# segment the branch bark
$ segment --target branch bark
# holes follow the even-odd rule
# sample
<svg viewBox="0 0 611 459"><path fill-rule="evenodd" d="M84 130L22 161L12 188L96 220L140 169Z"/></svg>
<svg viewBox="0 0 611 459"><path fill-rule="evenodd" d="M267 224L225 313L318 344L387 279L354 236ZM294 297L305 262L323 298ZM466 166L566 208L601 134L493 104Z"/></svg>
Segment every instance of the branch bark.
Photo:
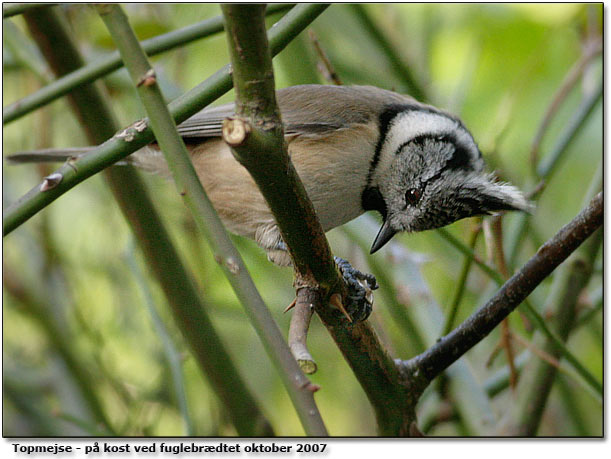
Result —
<svg viewBox="0 0 611 459"><path fill-rule="evenodd" d="M513 276L509 279L487 304L473 314L456 329L422 354L412 359L401 363L401 367L420 385L425 386L487 335L525 299L543 280L596 230L603 224L603 196L600 192L573 220L562 228L555 236L542 246L534 256Z"/></svg>
<svg viewBox="0 0 611 459"><path fill-rule="evenodd" d="M314 374L317 370L317 365L307 348L307 334L312 316L314 312L314 305L321 301L316 290L304 288L297 291L297 296L293 304L294 308L291 318L288 336L288 343L292 353L303 371L307 374Z"/></svg>
<svg viewBox="0 0 611 459"><path fill-rule="evenodd" d="M368 323L349 323L336 308L329 306L329 297L338 292L345 298L345 285L333 260L326 238L303 186L286 152L280 117L275 100L272 66L261 24L262 13L259 6L223 5L232 60L237 98L237 118L225 124L226 135L237 159L249 170L271 209L294 262L297 288L315 289L321 301L315 303L315 309L351 367L373 406L381 435L408 435L414 431L416 393L412 391L408 381L402 380L395 364ZM238 128L246 135L233 137L232 133Z"/></svg>

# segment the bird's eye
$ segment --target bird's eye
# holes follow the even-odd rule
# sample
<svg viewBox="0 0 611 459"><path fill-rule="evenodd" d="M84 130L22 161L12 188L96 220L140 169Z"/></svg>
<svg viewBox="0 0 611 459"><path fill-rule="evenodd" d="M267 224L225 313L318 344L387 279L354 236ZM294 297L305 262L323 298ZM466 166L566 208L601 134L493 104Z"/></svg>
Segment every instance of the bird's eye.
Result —
<svg viewBox="0 0 611 459"><path fill-rule="evenodd" d="M422 193L420 189L413 188L406 191L406 202L408 205L412 205L412 206L417 204L421 197Z"/></svg>

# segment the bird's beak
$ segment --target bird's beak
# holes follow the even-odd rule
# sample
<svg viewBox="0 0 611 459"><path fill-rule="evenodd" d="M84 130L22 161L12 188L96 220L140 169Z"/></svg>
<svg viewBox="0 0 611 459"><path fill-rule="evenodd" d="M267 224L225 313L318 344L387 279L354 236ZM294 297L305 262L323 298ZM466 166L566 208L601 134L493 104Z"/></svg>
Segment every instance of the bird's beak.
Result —
<svg viewBox="0 0 611 459"><path fill-rule="evenodd" d="M374 241L370 251L370 255L374 253L384 246L397 232L390 226L389 220L386 220L381 227Z"/></svg>

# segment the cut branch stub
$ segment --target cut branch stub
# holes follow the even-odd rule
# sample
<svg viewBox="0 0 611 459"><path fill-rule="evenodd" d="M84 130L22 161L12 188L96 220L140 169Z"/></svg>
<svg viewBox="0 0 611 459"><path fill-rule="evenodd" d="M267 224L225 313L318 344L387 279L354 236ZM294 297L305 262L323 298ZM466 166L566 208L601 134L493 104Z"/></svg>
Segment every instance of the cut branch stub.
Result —
<svg viewBox="0 0 611 459"><path fill-rule="evenodd" d="M307 349L307 334L312 316L314 311L314 303L320 303L320 294L316 289L308 288L302 288L297 290L297 297L290 307L294 305L294 311L291 319L288 337L289 346L293 355L299 364L303 372L307 374L312 374L317 371L317 367L316 363Z"/></svg>
<svg viewBox="0 0 611 459"><path fill-rule="evenodd" d="M223 121L222 128L222 136L224 141L231 147L238 147L244 144L252 130L250 123L246 120L242 118L227 118Z"/></svg>

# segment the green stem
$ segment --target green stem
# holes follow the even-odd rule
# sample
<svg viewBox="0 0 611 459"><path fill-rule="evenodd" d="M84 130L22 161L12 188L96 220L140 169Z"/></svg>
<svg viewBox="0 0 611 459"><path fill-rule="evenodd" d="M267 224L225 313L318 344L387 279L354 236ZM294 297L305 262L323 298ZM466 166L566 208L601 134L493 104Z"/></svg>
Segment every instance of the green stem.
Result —
<svg viewBox="0 0 611 459"><path fill-rule="evenodd" d="M367 11L365 5L361 4L354 4L350 6L353 12L371 38L381 49L386 56L393 71L399 80L405 84L411 96L423 102L428 100L427 94L423 87L417 80L410 67L404 63L403 59L388 39L381 28L375 23Z"/></svg>
<svg viewBox="0 0 611 459"><path fill-rule="evenodd" d="M196 434L194 428L191 418L185 390L185 385L182 370L182 359L178 350L174 344L166 327L156 308L152 293L136 261L134 240L133 239L126 255L127 263L134 277L136 283L139 287L144 297L144 303L152 322L156 333L161 343L167 364L170 369L176 400L185 425L185 432L186 436L192 436ZM217 350L209 350L214 352Z"/></svg>
<svg viewBox="0 0 611 459"><path fill-rule="evenodd" d="M602 230L598 230L586 243L577 250L572 259L557 275L551 288L551 293L546 302L548 308L554 308L554 317L555 327L559 338L563 343L568 340L569 334L576 324L576 315L578 298L587 285L592 275L595 260L600 250L603 237ZM548 398L557 375L557 368L544 361L533 356L531 364L526 376L521 382L518 391L519 397L518 402L515 406L515 429L517 434L527 436L533 436L537 433ZM557 343L546 334L547 341L540 336L535 338L535 346L540 347L542 351L556 359L562 355ZM602 186L602 174L597 173L587 194L585 201L589 201L594 194L598 193ZM590 386L595 387L599 385L602 396L602 387L595 378L586 379ZM589 373L579 371L584 378L589 377Z"/></svg>
<svg viewBox="0 0 611 459"><path fill-rule="evenodd" d="M549 328L545 320L541 315L530 303L526 297L523 301L522 310L530 321L547 336L549 340L554 343L561 353L573 367L577 373L581 375L584 379L597 393L601 393L601 385L596 379L578 360L566 346L561 338ZM438 229L436 232L453 245L469 258L473 259L477 266L483 270L499 287L504 285L504 280L500 274L477 258L473 250L453 236L445 229Z"/></svg>
<svg viewBox="0 0 611 459"><path fill-rule="evenodd" d="M602 242L602 231L598 231L587 243L582 246L578 254L555 279L552 288L552 294L548 299L548 304L555 307L555 321L557 333L560 339L566 341L575 323L576 304L578 297L589 280L592 272L593 261ZM547 401L557 374L557 369L549 363L532 356L533 361L532 366L518 388L519 399L516 405L516 421L517 433L522 436L533 436L537 433ZM543 342L542 351L557 359L560 355L556 342ZM602 387L597 380L588 381L592 387L598 385L602 395ZM539 338L535 343L541 342Z"/></svg>
<svg viewBox="0 0 611 459"><path fill-rule="evenodd" d="M185 146L177 132L175 123L166 105L156 80L155 74L122 9L117 4L98 5L98 10L117 46L136 86L141 100L148 114L156 138L172 173L176 185L199 228L204 234L221 263L224 272L242 303L270 358L278 370L308 435L327 435L314 401L310 383L301 371L252 281L239 254L233 245L203 188L194 169ZM237 427L249 426L251 419L233 419Z"/></svg>
<svg viewBox="0 0 611 459"><path fill-rule="evenodd" d="M559 335L554 332L546 325L545 320L537 311L529 307L525 304L525 313L528 319L535 323L535 324L551 343L551 344L571 365L575 370L595 392L602 396L603 392L603 385L592 374L568 349Z"/></svg>
<svg viewBox="0 0 611 459"><path fill-rule="evenodd" d="M549 182L553 176L558 166L567 153L568 149L584 126L600 100L603 92L603 83L601 82L597 90L584 96L577 110L562 132L554 146L548 154L542 158L541 162L537 168L537 172L539 179L545 182ZM515 265L520 248L528 232L527 228L530 222L530 215L524 214L520 216L519 224L513 233L515 236L508 246L510 247L508 262L510 267Z"/></svg>
<svg viewBox="0 0 611 459"><path fill-rule="evenodd" d="M123 212L135 233L151 268L156 276L165 293L179 327L190 346L204 374L208 377L215 392L225 405L239 432L250 435L267 435L273 432L233 364L205 311L206 307L200 300L193 282L187 273L152 203L140 178L132 168L108 168L105 176ZM58 9L44 9L25 13L25 17L32 34L38 43L55 73L59 75L72 71L84 63L70 34L66 22ZM100 89L92 84L76 88L70 95L70 100L90 141L94 143L101 142L117 129L110 107Z"/></svg>
<svg viewBox="0 0 611 459"><path fill-rule="evenodd" d="M449 308L449 312L446 316L446 321L443 330L443 335L448 334L453 328L460 304L466 288L466 283L474 258L473 256L465 255L462 268L458 278L456 290L451 304ZM473 252L480 231L479 229L472 231L469 247Z"/></svg>
<svg viewBox="0 0 611 459"><path fill-rule="evenodd" d="M568 125L552 149L542 160L537 169L538 178L549 180L550 176L554 173L559 164L564 157L568 148L575 138L594 109L602 98L603 90L603 84L601 83L597 90L586 96L571 119Z"/></svg>
<svg viewBox="0 0 611 459"><path fill-rule="evenodd" d="M10 20L5 20L3 23L3 43L7 46L16 62L20 65L30 70L41 83L48 83L50 79L49 70L41 61L39 53L37 54L32 44L26 38L17 26Z"/></svg>
<svg viewBox="0 0 611 459"><path fill-rule="evenodd" d="M36 321L44 331L51 345L61 357L72 377L88 409L96 423L100 423L105 431L114 435L118 435L107 416L105 410L97 392L91 388L95 386L93 375L85 370L86 366L78 357L70 340L70 335L63 327L59 325L56 317L50 313L45 300L22 286L20 280L9 270L4 267L3 278L3 288L23 305L31 318Z"/></svg>
<svg viewBox="0 0 611 459"><path fill-rule="evenodd" d="M53 188L41 193L39 183L15 203L3 210L3 236L7 235L63 194L86 179L108 167L154 140L154 136L148 124L135 123L105 142L90 153L81 157L76 161L64 165L55 172L63 179ZM232 85L229 66L225 66L199 85L169 104L170 111L177 123L184 121L231 89ZM272 55L277 55L296 36L329 6L322 4L300 4L287 13L269 32L270 48Z"/></svg>
<svg viewBox="0 0 611 459"><path fill-rule="evenodd" d="M3 18L5 19L12 16L22 14L28 11L45 7L54 6L58 4L52 3L7 3L2 6Z"/></svg>
<svg viewBox="0 0 611 459"><path fill-rule="evenodd" d="M9 105L3 109L3 124L7 124L57 99L84 84L90 83L122 67L122 61L119 52L114 52L91 63L58 78L50 84L31 94ZM148 56L153 56L223 31L222 17L218 16L144 41L142 45ZM270 14L288 9L292 5L284 4L272 4L266 13Z"/></svg>
<svg viewBox="0 0 611 459"><path fill-rule="evenodd" d="M230 54L233 70L234 87L236 92L236 115L250 124L251 133L239 143L232 146L234 156L249 171L273 213L283 238L290 251L296 271L304 278L314 276L315 280L325 290L322 294L324 299L340 281L327 240L303 185L289 157L284 139L280 114L276 101L275 87L272 64L262 18L264 6L224 5L222 9L226 20Z"/></svg>
<svg viewBox="0 0 611 459"><path fill-rule="evenodd" d="M445 228L439 228L434 232L439 236L440 236L462 253L468 260L472 260L481 270L499 285L501 285L504 281L500 273L495 270L479 259L472 248L465 244L454 236Z"/></svg>

